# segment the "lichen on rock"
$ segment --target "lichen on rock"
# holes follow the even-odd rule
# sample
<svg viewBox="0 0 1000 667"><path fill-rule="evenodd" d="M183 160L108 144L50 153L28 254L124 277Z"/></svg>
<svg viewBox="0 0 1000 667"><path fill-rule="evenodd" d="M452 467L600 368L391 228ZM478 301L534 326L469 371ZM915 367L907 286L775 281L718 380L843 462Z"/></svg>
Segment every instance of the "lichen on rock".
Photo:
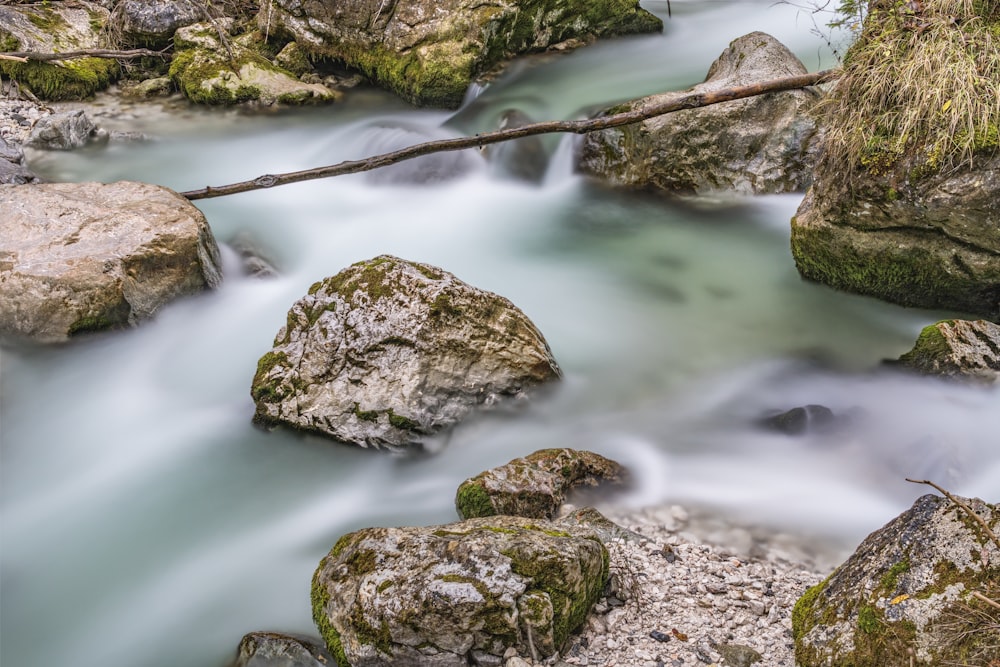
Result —
<svg viewBox="0 0 1000 667"><path fill-rule="evenodd" d="M262 425L283 424L365 447L396 448L417 445L428 436L456 424L474 411L524 398L533 387L560 377L560 371L542 335L525 315L506 299L467 284L437 267L383 255L354 265L313 285L307 294L292 306L271 350L261 358L250 391L257 405L255 421Z"/></svg>
<svg viewBox="0 0 1000 667"><path fill-rule="evenodd" d="M979 627L973 610L986 608L972 593L996 597L1000 592L1000 549L973 519L949 500L928 494L918 499L910 509L864 540L852 556L827 579L811 589L798 601L792 614L797 663L803 667L849 667L859 665L906 667L910 665L983 664L974 660L980 647L1000 644L999 625ZM995 532L1000 526L1000 507L977 499L963 499Z"/></svg>
<svg viewBox="0 0 1000 667"><path fill-rule="evenodd" d="M499 660L511 646L526 656L533 650L546 657L560 648L572 631L578 628L603 590L608 577L608 552L598 538L588 530L517 517L490 517L431 527L368 528L343 536L322 561L313 578L312 595L314 619L332 655L341 666L410 665L468 665L472 655Z"/></svg>
<svg viewBox="0 0 1000 667"><path fill-rule="evenodd" d="M456 494L456 508L461 518L503 515L553 519L569 493L579 486L622 485L628 480L627 471L618 463L592 452L559 448L541 450L484 472L463 482Z"/></svg>

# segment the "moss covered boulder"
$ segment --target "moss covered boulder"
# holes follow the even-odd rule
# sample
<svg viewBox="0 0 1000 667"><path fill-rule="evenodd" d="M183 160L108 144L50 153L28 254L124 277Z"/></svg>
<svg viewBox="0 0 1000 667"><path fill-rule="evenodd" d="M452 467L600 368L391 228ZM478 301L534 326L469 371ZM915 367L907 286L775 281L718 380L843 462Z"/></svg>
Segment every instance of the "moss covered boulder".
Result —
<svg viewBox="0 0 1000 667"><path fill-rule="evenodd" d="M961 378L990 383L1000 381L1000 325L987 321L945 320L924 328L912 349L900 357L900 363L923 374Z"/></svg>
<svg viewBox="0 0 1000 667"><path fill-rule="evenodd" d="M299 81L292 73L273 63L261 49L261 38L255 33L247 33L234 38L226 38L226 45L220 40L218 26L227 29L232 28L232 20L226 19L211 23L198 23L178 29L174 36L175 53L169 71L170 76L183 94L194 103L212 105L230 105L248 103L267 106L279 104L296 106L334 102L342 95L319 84L309 84Z"/></svg>
<svg viewBox="0 0 1000 667"><path fill-rule="evenodd" d="M537 520L510 516L474 519L442 526L365 529L343 536L318 566L312 584L313 617L332 655L341 667L399 665L465 666L471 664L499 664L507 648L514 647L523 655L549 656L561 648L570 633L580 626L603 590L608 577L608 552L596 535L584 529Z"/></svg>
<svg viewBox="0 0 1000 667"><path fill-rule="evenodd" d="M0 185L3 233L0 237L0 334L46 342L62 342L77 334L132 326L150 318L169 301L216 286L221 280L220 253L203 214L181 195L160 186L130 182Z"/></svg>
<svg viewBox="0 0 1000 667"><path fill-rule="evenodd" d="M909 306L950 309L993 319L1000 317L1000 104L1000 46L1000 2L957 3L941 0L907 3L873 0L861 35L846 55L844 72L826 105L824 150L811 187L792 222L791 250L801 275L837 288Z"/></svg>
<svg viewBox="0 0 1000 667"><path fill-rule="evenodd" d="M986 665L1000 644L1000 615L986 600L1000 601L1000 548L970 515L944 497L929 495L919 498L909 510L866 538L851 557L823 582L808 590L793 610L793 631L797 664L803 667L910 667L914 665ZM977 499L962 499L995 533L1000 530L1000 507Z"/></svg>
<svg viewBox="0 0 1000 667"><path fill-rule="evenodd" d="M525 398L533 387L560 377L560 371L541 333L520 310L505 298L467 284L439 268L384 255L354 265L315 284L288 312L286 323L277 334L273 348L260 359L250 392L256 403L255 422L264 425L283 424L361 446L396 448L417 445L427 436L456 424L476 410Z"/></svg>
<svg viewBox="0 0 1000 667"><path fill-rule="evenodd" d="M579 163L581 170L619 186L651 190L676 195L702 194L725 190L754 194L802 191L810 184L818 142L816 123L808 112L819 99L813 90L796 90L722 103L655 117L640 123L588 134L584 140ZM735 39L710 67L706 80L689 91L658 94L611 108L616 114L667 102L691 93L705 93L732 87L750 85L776 78L805 74L807 70L794 54L770 35L758 31Z"/></svg>
<svg viewBox="0 0 1000 667"><path fill-rule="evenodd" d="M101 47L100 34L110 14L99 4L80 1L71 3L0 4L0 52L62 53ZM76 58L72 60L44 62L0 59L0 73L15 80L41 99L54 101L84 99L109 86L119 76L119 67L115 60L96 58Z"/></svg>
<svg viewBox="0 0 1000 667"><path fill-rule="evenodd" d="M318 2L304 3L299 0L277 0L262 4L258 19L260 30L278 40L295 41L312 56L341 62L364 73L374 82L393 91L414 104L448 108L458 107L473 79L513 55L542 50L571 38L601 37L662 30L662 21L639 7L638 0L585 0L577 2L562 0L417 0L405 3L394 0L362 0L350 3Z"/></svg>
<svg viewBox="0 0 1000 667"><path fill-rule="evenodd" d="M592 452L560 448L541 450L484 472L463 482L456 493L456 507L460 518L468 518L499 515L512 515L533 518L555 518L568 493L581 486L622 485L628 478L627 472L619 463Z"/></svg>

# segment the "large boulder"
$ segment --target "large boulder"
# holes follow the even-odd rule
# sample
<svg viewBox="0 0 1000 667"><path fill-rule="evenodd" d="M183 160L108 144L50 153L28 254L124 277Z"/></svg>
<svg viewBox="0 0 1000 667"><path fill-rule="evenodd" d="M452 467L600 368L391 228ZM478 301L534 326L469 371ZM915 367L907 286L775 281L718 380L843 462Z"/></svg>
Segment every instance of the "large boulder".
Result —
<svg viewBox="0 0 1000 667"><path fill-rule="evenodd" d="M900 363L923 374L962 378L986 382L1000 381L1000 325L987 321L945 320L924 328L912 349L900 357Z"/></svg>
<svg viewBox="0 0 1000 667"><path fill-rule="evenodd" d="M919 498L909 510L866 538L850 558L821 583L812 588L796 603L793 614L793 630L797 664L803 667L845 667L859 665L906 667L913 665L986 665L1000 643L1000 627L996 610L981 598L996 600L1000 594L1000 548L981 526L960 507L941 496L927 495ZM977 499L962 499L995 533L1000 529L1000 507Z"/></svg>
<svg viewBox="0 0 1000 667"><path fill-rule="evenodd" d="M169 45L177 29L205 20L208 6L188 0L119 0L110 16L110 27L118 35L123 45L133 47L145 47L159 49Z"/></svg>
<svg viewBox="0 0 1000 667"><path fill-rule="evenodd" d="M453 425L478 408L491 406L502 399L523 397L532 386L560 377L560 371L541 333L521 311L503 297L475 288L438 268L385 255L354 265L316 284L288 312L286 324L277 334L273 349L261 358L250 390L257 406L255 420L259 424L284 424L362 446L399 447L417 443L425 436Z"/></svg>
<svg viewBox="0 0 1000 667"><path fill-rule="evenodd" d="M258 19L259 30L279 39L292 40L313 56L341 61L414 104L450 108L459 106L471 81L513 55L542 50L570 38L600 37L662 30L662 21L639 7L638 0L593 0L582 4L553 0L460 0L398 2L394 0L362 0L350 3L316 2L304 3L299 0L277 0L262 4Z"/></svg>
<svg viewBox="0 0 1000 667"><path fill-rule="evenodd" d="M342 667L405 665L465 666L469 664L497 664L509 647L524 655L548 656L559 650L571 632L580 626L605 587L608 576L608 552L596 535L585 529L539 520L505 516L469 520L447 525L422 528L368 528L343 536L318 566L312 585L313 617L332 655Z"/></svg>
<svg viewBox="0 0 1000 667"><path fill-rule="evenodd" d="M456 494L456 509L462 519L498 515L512 515L533 518L554 519L570 491L582 486L619 485L624 483L628 476L627 470L616 462L589 451L560 448L540 450L522 458L515 459L504 465L483 472L463 482Z"/></svg>
<svg viewBox="0 0 1000 667"><path fill-rule="evenodd" d="M825 122L824 154L816 169L814 181L792 222L791 250L802 276L835 287L905 305L960 311L992 319L1000 318L1000 133L1000 58L996 58L996 35L1000 22L995 3L956 3L934 0L904 5L884 0L873 0L861 36L848 53L844 72L832 90Z"/></svg>
<svg viewBox="0 0 1000 667"><path fill-rule="evenodd" d="M183 197L163 187L135 182L69 184L0 185L0 209L3 213L3 234L0 238L0 330L1 334L30 338L44 342L61 342L78 333L131 326L151 317L167 302L217 285L221 280L219 250L202 213Z"/></svg>
<svg viewBox="0 0 1000 667"><path fill-rule="evenodd" d="M20 52L59 53L98 48L100 44L100 30L107 21L109 13L100 4L82 1L71 3L0 4L0 52ZM60 61L45 62L35 61L21 62L14 60L0 59L0 73L10 77L42 99L51 100L84 99L109 86L118 76L119 68L115 60L89 57Z"/></svg>
<svg viewBox="0 0 1000 667"><path fill-rule="evenodd" d="M617 185L683 195L708 193L723 190L755 194L800 191L808 187L816 155L818 129L809 111L819 98L815 90L805 89L753 97L659 116L638 123L586 135L579 160L580 169ZM611 108L608 112L619 113L661 104L691 93L704 93L807 73L805 66L782 44L766 33L754 32L734 40L710 67L706 80L688 91L658 94Z"/></svg>
<svg viewBox="0 0 1000 667"><path fill-rule="evenodd" d="M183 94L193 102L211 105L228 105L247 103L269 106L276 104L299 105L328 103L337 100L342 95L320 84L302 82L290 72L275 64L264 55L259 48L261 39L255 31L234 38L226 37L223 44L220 33L232 28L232 19L224 19L211 23L197 23L178 29L174 36L175 53L168 73Z"/></svg>

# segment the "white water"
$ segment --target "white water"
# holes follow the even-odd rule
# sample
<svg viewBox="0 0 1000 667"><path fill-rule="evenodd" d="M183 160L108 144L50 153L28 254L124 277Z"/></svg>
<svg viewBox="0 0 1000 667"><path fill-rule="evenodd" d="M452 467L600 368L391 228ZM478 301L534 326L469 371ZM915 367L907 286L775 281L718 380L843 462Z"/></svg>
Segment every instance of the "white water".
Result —
<svg viewBox="0 0 1000 667"><path fill-rule="evenodd" d="M742 520L831 539L845 550L907 506L925 490L902 481L908 476L933 478L956 492L996 501L1000 484L1000 394L878 371L879 362L908 350L920 329L944 314L903 309L800 281L788 252L788 222L801 198L783 195L697 209L598 188L571 173L571 144L552 137L553 163L542 187L503 179L472 155L438 157L463 175L444 182L405 184L414 167L307 183L199 203L221 243L249 236L282 270L273 281L243 278L229 250L225 285L213 293L174 304L141 328L55 348L5 347L2 352L0 663L5 667L162 667L224 665L244 632L260 629L311 632L309 586L312 570L341 533L363 526L437 523L454 520L453 493L464 478L544 446L589 448L631 465L642 481L630 503L688 502ZM544 332L567 377L557 392L519 415L477 420L435 443L436 455L414 459L388 457L284 432L263 433L251 427L250 379L291 304L315 281L382 252L431 263L517 303ZM531 66L516 66L457 114L414 110L383 94L368 91L330 109L270 116L194 111L125 123L158 135L160 141L38 157L35 167L63 180L147 180L182 190L356 158L431 137L491 129L504 110L515 107L537 120L582 117L588 110L635 96L694 84L730 40L753 29L768 31L792 47L812 70L833 64L807 18L771 1L673 2L666 34L603 43ZM764 413L810 403L825 404L838 413L860 406L867 416L849 434L792 438L759 430L752 423ZM665 2L649 6L665 17Z"/></svg>

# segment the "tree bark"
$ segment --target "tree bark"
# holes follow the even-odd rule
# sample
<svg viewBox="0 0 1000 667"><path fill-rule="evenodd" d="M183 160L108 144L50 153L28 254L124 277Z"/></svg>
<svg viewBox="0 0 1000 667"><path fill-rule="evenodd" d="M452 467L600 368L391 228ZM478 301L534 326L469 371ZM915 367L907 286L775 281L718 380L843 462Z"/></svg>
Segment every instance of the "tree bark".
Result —
<svg viewBox="0 0 1000 667"><path fill-rule="evenodd" d="M530 124L514 128L483 133L473 136L427 142L392 152L358 160L346 161L333 165L279 174L265 174L254 179L220 186L211 186L179 193L190 200L213 198L304 181L369 171L433 153L474 148L530 136L551 133L570 133L583 134L631 124L677 111L702 107L743 98L807 87L838 78L840 71L830 69L808 74L774 79L751 85L706 92L682 94L669 100L625 112L591 119L572 121L549 121Z"/></svg>
<svg viewBox="0 0 1000 667"><path fill-rule="evenodd" d="M148 56L170 58L170 54L164 52L147 49L116 50L108 49L88 49L61 53L11 52L0 53L0 59L22 61L39 61L43 62L65 60L86 57L91 57L117 59L128 59Z"/></svg>

